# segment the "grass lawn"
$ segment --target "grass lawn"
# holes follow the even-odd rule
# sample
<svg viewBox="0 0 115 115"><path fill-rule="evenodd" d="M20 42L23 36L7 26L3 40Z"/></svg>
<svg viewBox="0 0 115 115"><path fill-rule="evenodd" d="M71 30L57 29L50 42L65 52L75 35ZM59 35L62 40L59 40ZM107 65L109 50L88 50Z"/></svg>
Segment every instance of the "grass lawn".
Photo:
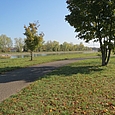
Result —
<svg viewBox="0 0 115 115"><path fill-rule="evenodd" d="M80 61L60 68L42 77L35 82L30 85L26 88L25 88L20 92L16 95L14 95L9 98L1 103L0 104L0 115L53 115L115 115L115 62L115 58L111 58L109 65L104 67L100 66L102 61L99 59L92 59Z"/></svg>
<svg viewBox="0 0 115 115"><path fill-rule="evenodd" d="M13 70L14 69L25 67L37 64L41 64L42 63L54 61L68 59L73 58L88 57L92 56L96 56L99 54L97 53L85 53L87 54L83 53L77 54L79 53L75 54L68 54L54 55L44 56L34 57L32 62L31 60L30 62L30 57L24 58L7 59L0 59L0 73L4 73L4 72Z"/></svg>

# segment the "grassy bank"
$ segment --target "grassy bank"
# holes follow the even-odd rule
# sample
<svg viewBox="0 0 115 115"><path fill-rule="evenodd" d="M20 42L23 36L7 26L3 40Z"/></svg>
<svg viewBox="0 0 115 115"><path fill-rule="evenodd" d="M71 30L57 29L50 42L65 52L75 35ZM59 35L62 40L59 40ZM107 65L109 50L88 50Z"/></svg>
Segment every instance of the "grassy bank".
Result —
<svg viewBox="0 0 115 115"><path fill-rule="evenodd" d="M78 54L67 54L55 55L43 56L35 57L34 56L33 61L29 61L30 59L30 57L24 58L7 59L0 59L0 73L4 73L4 72L19 68L25 67L37 64L41 64L42 63L54 61L68 59L73 58L88 57L93 56L97 56L98 53L87 53L85 54L82 53Z"/></svg>
<svg viewBox="0 0 115 115"><path fill-rule="evenodd" d="M98 59L92 59L80 61L73 64L68 65L52 72L37 81L33 83L29 86L16 95L12 96L8 99L4 101L0 104L0 115L22 115L20 114L29 115L115 115L115 70L114 72L115 65L115 61L114 63L115 58L112 58L108 66L104 67L100 66L102 60Z"/></svg>

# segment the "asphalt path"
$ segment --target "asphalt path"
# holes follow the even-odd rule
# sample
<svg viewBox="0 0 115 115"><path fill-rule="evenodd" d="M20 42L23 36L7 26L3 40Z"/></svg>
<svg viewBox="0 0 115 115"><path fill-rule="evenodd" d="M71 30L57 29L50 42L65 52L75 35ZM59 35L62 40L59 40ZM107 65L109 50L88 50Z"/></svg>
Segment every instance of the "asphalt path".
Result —
<svg viewBox="0 0 115 115"><path fill-rule="evenodd" d="M11 96L11 95L15 94L25 87L27 86L38 79L40 77L60 67L64 66L68 64L73 63L80 60L86 59L88 58L80 58L78 59L79 58L75 59L65 60L52 62L36 65L30 67L18 69L8 72L7 72L4 74L0 74L0 102L1 102Z"/></svg>

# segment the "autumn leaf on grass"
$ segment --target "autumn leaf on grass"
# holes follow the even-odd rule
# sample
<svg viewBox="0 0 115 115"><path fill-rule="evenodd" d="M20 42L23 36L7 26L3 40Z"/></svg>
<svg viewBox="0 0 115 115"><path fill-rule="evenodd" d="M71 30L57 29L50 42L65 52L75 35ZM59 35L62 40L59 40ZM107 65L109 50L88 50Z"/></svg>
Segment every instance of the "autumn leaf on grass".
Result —
<svg viewBox="0 0 115 115"><path fill-rule="evenodd" d="M50 109L49 112L52 112L52 109Z"/></svg>
<svg viewBox="0 0 115 115"><path fill-rule="evenodd" d="M107 102L107 104L106 102L104 106L110 107L114 107L114 104L110 102Z"/></svg>
<svg viewBox="0 0 115 115"><path fill-rule="evenodd" d="M22 107L20 107L23 112L24 110L24 108Z"/></svg>
<svg viewBox="0 0 115 115"><path fill-rule="evenodd" d="M18 98L13 98L12 100L15 104L18 100Z"/></svg>
<svg viewBox="0 0 115 115"><path fill-rule="evenodd" d="M53 98L56 100L61 100L58 98Z"/></svg>
<svg viewBox="0 0 115 115"><path fill-rule="evenodd" d="M100 110L100 113L103 114L109 111L107 110L109 109L103 109L105 110Z"/></svg>
<svg viewBox="0 0 115 115"><path fill-rule="evenodd" d="M82 111L81 114L86 115L88 113L86 111Z"/></svg>
<svg viewBox="0 0 115 115"><path fill-rule="evenodd" d="M115 106L112 106L112 109L115 110Z"/></svg>
<svg viewBox="0 0 115 115"><path fill-rule="evenodd" d="M49 110L49 112L56 111L56 108L53 108Z"/></svg>

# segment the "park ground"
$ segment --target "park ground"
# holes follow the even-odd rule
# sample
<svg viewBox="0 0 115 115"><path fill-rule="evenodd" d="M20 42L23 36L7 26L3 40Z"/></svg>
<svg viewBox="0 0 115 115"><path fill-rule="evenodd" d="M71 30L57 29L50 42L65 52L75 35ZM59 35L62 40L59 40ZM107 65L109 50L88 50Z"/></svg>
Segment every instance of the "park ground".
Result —
<svg viewBox="0 0 115 115"><path fill-rule="evenodd" d="M0 103L0 115L15 115L22 114L27 115L31 114L38 115L115 115L115 70L114 72L115 64L115 57L111 57L110 63L106 66L102 67L101 64L101 60L100 58L96 58L84 60L81 60L76 62L57 69L52 72L45 75L40 78L27 87L21 90L18 94L14 95Z"/></svg>

